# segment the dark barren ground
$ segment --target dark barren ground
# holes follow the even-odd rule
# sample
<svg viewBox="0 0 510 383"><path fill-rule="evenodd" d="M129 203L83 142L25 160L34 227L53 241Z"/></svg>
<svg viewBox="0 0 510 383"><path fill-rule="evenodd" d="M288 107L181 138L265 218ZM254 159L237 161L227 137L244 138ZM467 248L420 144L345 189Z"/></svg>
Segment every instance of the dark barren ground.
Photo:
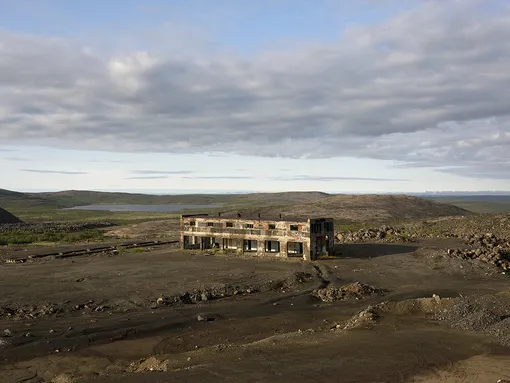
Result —
<svg viewBox="0 0 510 383"><path fill-rule="evenodd" d="M308 263L297 260L258 259L186 253L171 247L139 253L85 256L66 259L42 259L19 264L0 264L2 292L0 296L0 381L5 382L263 382L491 382L510 377L510 349L503 346L498 337L482 332L451 328L451 323L437 319L437 313L448 309L459 297L498 297L493 311L507 312L510 289L508 276L495 267L481 262L456 259L444 255L444 248L465 246L459 239L430 239L415 243L371 243L338 245L337 257ZM383 295L353 296L327 304L311 295L313 290L327 285L339 287L357 282L387 291ZM380 311L368 320L349 320L363 309L387 301ZM225 295L191 303L178 300L198 291Z"/></svg>

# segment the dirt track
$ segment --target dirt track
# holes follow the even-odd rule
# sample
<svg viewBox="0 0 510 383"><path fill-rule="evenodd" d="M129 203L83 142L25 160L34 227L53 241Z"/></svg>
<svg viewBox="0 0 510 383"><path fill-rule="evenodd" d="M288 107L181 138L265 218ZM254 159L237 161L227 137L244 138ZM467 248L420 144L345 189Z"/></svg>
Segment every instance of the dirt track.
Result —
<svg viewBox="0 0 510 383"><path fill-rule="evenodd" d="M510 291L509 277L490 265L446 257L442 248L464 245L454 239L408 244L352 244L339 246L338 258L307 263L297 260L286 261L193 254L167 249L113 256L101 255L64 259L48 259L20 264L0 264L2 291L0 306L14 311L0 316L0 382L178 382L297 381L380 382L495 382L499 379L510 379L510 350L483 334L452 329L445 323L434 319L434 315L415 308L413 299L437 295L441 297L478 296ZM341 286L357 281L384 290L386 294L326 303L312 296L313 290L326 284ZM385 301L403 303L366 325L348 331L340 327L359 311ZM191 304L181 301L158 304L156 300L204 290L225 291L225 297ZM55 313L39 309L51 305L59 310ZM13 336L1 337L4 328ZM198 315L210 321L197 321ZM32 312L42 313L30 318Z"/></svg>

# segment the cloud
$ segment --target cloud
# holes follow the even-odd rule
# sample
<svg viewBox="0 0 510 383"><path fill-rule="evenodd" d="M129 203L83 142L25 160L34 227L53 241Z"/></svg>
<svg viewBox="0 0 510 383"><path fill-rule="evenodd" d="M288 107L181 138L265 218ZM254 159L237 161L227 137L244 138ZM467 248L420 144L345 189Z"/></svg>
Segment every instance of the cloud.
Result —
<svg viewBox="0 0 510 383"><path fill-rule="evenodd" d="M187 176L181 178L188 179L192 179L211 180L218 180L222 179L231 180L238 179L236 180L249 179L254 179L254 177L246 176Z"/></svg>
<svg viewBox="0 0 510 383"><path fill-rule="evenodd" d="M273 177L272 179L276 180L289 181L316 181L323 182L346 181L389 181L400 182L409 181L406 179L378 178L353 177L329 176L331 177L325 176L316 176L300 175L295 176L287 177Z"/></svg>
<svg viewBox="0 0 510 383"><path fill-rule="evenodd" d="M133 163L132 161L114 160L91 160L88 162L93 163L116 163L125 164L129 164Z"/></svg>
<svg viewBox="0 0 510 383"><path fill-rule="evenodd" d="M29 161L29 159L21 157L4 157L5 160L17 162L24 162Z"/></svg>
<svg viewBox="0 0 510 383"><path fill-rule="evenodd" d="M109 56L88 46L61 39L0 32L0 97L3 101L0 110L0 142L7 144L37 144L46 146L127 152L212 153L233 153L258 156L300 158L322 158L347 156L398 161L403 166L431 166L446 172L475 178L482 174L510 180L510 174L498 170L498 164L510 161L510 70L510 6L495 1L492 8L483 0L449 0L420 2L411 10L399 14L378 25L367 27L353 27L343 32L336 42L303 45L287 50L261 52L248 59L229 54L194 53L171 56L158 51L120 52ZM187 174L183 173L138 173L143 174Z"/></svg>
<svg viewBox="0 0 510 383"><path fill-rule="evenodd" d="M137 174L144 174L151 175L149 174L160 175L174 175L191 174L194 172L190 171L164 171L146 170L135 170L130 173Z"/></svg>
<svg viewBox="0 0 510 383"><path fill-rule="evenodd" d="M141 176L137 177L127 177L123 179L130 180L141 180L158 179L166 179L169 177L165 176Z"/></svg>
<svg viewBox="0 0 510 383"><path fill-rule="evenodd" d="M71 175L83 175L88 174L87 172L75 171L59 171L51 170L31 169L18 169L21 171L34 173L49 174Z"/></svg>

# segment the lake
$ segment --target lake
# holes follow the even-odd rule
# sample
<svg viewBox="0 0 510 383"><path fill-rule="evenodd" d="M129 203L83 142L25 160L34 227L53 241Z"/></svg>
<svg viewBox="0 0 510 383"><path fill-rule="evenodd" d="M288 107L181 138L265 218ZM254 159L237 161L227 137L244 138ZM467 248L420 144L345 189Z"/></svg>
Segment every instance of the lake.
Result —
<svg viewBox="0 0 510 383"><path fill-rule="evenodd" d="M117 212L163 212L174 213L192 209L196 210L207 209L214 209L220 207L217 205L195 205L175 204L153 205L131 205L97 204L96 205L92 204L93 205L76 206L65 210L95 210Z"/></svg>

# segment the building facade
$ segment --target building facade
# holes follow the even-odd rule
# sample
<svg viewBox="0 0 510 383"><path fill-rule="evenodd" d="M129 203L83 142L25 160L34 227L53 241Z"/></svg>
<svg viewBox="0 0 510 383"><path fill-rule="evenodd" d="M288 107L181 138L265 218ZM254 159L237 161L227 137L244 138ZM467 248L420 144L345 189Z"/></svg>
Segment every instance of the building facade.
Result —
<svg viewBox="0 0 510 383"><path fill-rule="evenodd" d="M261 256L296 257L301 257L306 260L314 260L323 255L332 255L334 244L334 222L332 218L319 218L303 220L276 219L272 220L258 218L244 218L240 216L236 218L216 217L205 214L198 215L181 215L181 249L205 250L214 248L234 251Z"/></svg>

